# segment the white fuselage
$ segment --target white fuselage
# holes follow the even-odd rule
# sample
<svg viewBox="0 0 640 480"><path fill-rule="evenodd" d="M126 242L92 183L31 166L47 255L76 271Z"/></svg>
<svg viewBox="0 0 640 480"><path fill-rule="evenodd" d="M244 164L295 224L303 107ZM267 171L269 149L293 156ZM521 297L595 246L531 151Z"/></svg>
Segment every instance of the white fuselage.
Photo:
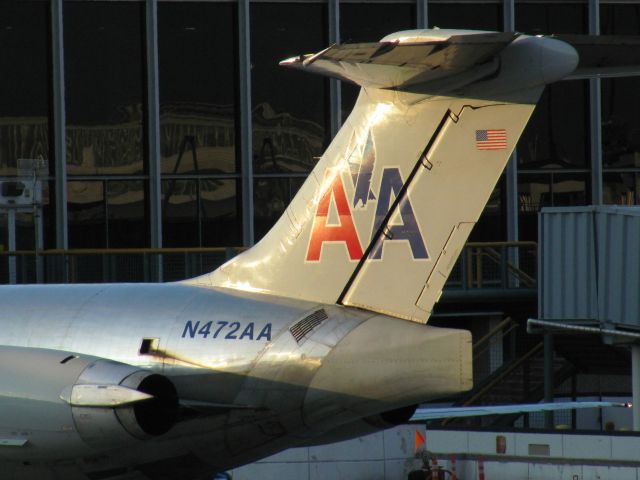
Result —
<svg viewBox="0 0 640 480"><path fill-rule="evenodd" d="M464 389L469 385L470 373L465 371L461 380L461 363L469 359L456 353L467 347L463 332L434 328L358 310L222 289L210 289L177 283L165 284L70 285L0 287L0 344L6 348L27 347L88 355L149 370L167 377L175 386L179 400L204 407L197 416L181 418L168 433L149 439L135 439L119 448L112 447L109 455L83 436L76 416L68 414L68 424L54 422L47 432L40 430L49 420L33 413L29 418L0 416L0 438L19 428L31 447L0 450L0 460L42 463L77 457L101 458L79 468L88 471L104 471L123 465L141 465L148 469L158 468L160 459L172 458L184 466L175 474L196 475L242 464L298 443L305 442L358 419ZM444 350L454 345L456 354L447 356ZM307 323L292 329L297 322L310 316ZM189 462L177 461L185 456L196 460ZM49 442L52 435L60 441Z"/></svg>

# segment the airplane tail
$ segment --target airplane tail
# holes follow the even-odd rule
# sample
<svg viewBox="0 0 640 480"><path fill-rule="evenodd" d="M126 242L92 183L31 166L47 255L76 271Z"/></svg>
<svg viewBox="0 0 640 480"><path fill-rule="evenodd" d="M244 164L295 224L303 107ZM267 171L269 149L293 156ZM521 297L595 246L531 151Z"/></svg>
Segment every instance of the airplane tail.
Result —
<svg viewBox="0 0 640 480"><path fill-rule="evenodd" d="M557 40L500 33L477 33L438 30L398 32L374 44L336 45L314 55L285 60L283 65L337 77L363 86L356 104L346 122L278 222L259 243L210 274L189 281L201 285L239 289L322 302L354 306L422 323L426 322L448 276L518 140L546 83L557 80L575 70L578 55L570 45Z"/></svg>

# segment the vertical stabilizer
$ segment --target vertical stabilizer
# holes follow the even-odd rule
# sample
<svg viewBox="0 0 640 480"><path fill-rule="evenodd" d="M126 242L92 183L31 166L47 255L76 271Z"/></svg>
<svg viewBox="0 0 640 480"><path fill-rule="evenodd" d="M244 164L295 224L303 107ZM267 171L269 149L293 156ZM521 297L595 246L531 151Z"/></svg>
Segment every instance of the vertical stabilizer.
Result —
<svg viewBox="0 0 640 480"><path fill-rule="evenodd" d="M435 80L429 77L433 64L405 72L407 52L393 53L399 42L384 46L382 54L366 44L370 57L356 73L363 88L351 115L277 224L257 245L212 273L191 282L210 286L245 289L327 303L341 303L425 323L468 236L483 209L534 108L545 83L576 67L575 51L561 42L533 37L498 38L483 36L487 42L502 42L500 47L461 42L492 53L479 57L459 49L444 57L452 69L450 85L440 72ZM287 61L293 65L346 78L355 68L331 49L311 57ZM542 40L550 42L565 70L548 60L550 53ZM455 61L459 50L474 60ZM360 62L363 58L350 46L349 54ZM393 87L383 86L386 77L392 77ZM385 57L383 70L372 68ZM428 50L438 55L449 47Z"/></svg>

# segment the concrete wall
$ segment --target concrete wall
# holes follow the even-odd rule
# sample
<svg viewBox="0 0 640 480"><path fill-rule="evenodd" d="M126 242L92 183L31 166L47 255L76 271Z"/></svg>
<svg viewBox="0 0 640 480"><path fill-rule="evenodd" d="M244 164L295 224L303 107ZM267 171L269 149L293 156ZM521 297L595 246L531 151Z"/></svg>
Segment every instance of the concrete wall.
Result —
<svg viewBox="0 0 640 480"><path fill-rule="evenodd" d="M447 469L451 468L451 455L455 457L458 480L475 480L479 478L479 463L484 465L485 480L549 479L586 480L640 480L640 436L620 435L577 435L557 432L550 433L478 432L435 430L425 431L424 427L408 425L352 440L324 446L292 449L233 471L234 480L385 480L405 480L409 471L420 466L421 461L414 457L414 440L416 430L426 436L426 448L438 458L438 464ZM506 442L504 455L496 453L497 436L503 436Z"/></svg>

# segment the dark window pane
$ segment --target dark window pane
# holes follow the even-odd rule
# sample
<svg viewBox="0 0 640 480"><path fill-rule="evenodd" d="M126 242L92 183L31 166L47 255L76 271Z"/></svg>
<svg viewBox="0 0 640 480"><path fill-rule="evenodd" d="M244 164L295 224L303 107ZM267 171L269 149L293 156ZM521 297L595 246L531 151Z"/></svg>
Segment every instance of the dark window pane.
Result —
<svg viewBox="0 0 640 480"><path fill-rule="evenodd" d="M578 34L588 32L588 11L587 2L577 3L554 2L546 3L523 2L517 1L515 11L515 22L516 30L524 33L533 34L572 33Z"/></svg>
<svg viewBox="0 0 640 480"><path fill-rule="evenodd" d="M506 210L504 200L504 192L505 178L503 174L498 182L491 195L480 217L469 238L470 241L503 241L507 239L506 230Z"/></svg>
<svg viewBox="0 0 640 480"><path fill-rule="evenodd" d="M434 3L429 3L428 12L428 17L429 23L432 27L462 29L480 30L499 31L502 29L502 5L497 3L491 4L471 3L467 4L457 3Z"/></svg>
<svg viewBox="0 0 640 480"><path fill-rule="evenodd" d="M633 172L627 173L605 173L603 176L603 201L605 204L628 205L634 205L638 203L638 198L640 183L640 178L637 173Z"/></svg>
<svg viewBox="0 0 640 480"><path fill-rule="evenodd" d="M236 63L237 52L235 48L236 26L235 5L228 3L208 3L173 2L158 4L159 55L162 173L231 173L237 171L235 144L235 109ZM195 157L191 152L195 147Z"/></svg>
<svg viewBox="0 0 640 480"><path fill-rule="evenodd" d="M328 130L326 126L327 92L327 81L320 77L279 67L278 62L286 58L303 53L316 52L326 47L325 5L317 4L251 4L252 31L251 36L253 120L253 152L255 172L309 172L315 164L315 158L322 154L325 145Z"/></svg>
<svg viewBox="0 0 640 480"><path fill-rule="evenodd" d="M235 180L207 179L200 179L200 185L202 236L201 246L237 246L242 244L242 228L240 214L240 203L241 195L239 182Z"/></svg>
<svg viewBox="0 0 640 480"><path fill-rule="evenodd" d="M346 43L369 42L377 42L388 34L403 30L414 29L416 24L415 6L411 3L381 3L377 4L353 3L342 3L340 7L340 28L341 42Z"/></svg>
<svg viewBox="0 0 640 480"><path fill-rule="evenodd" d="M106 222L103 181L68 181L67 186L69 237L69 248L101 248L106 247Z"/></svg>
<svg viewBox="0 0 640 480"><path fill-rule="evenodd" d="M602 148L604 168L610 167L621 168L635 168L640 167L640 119L638 115L640 108L640 81L637 77L628 78L610 79L602 80Z"/></svg>
<svg viewBox="0 0 640 480"><path fill-rule="evenodd" d="M124 248L147 247L149 243L149 227L145 217L145 190L143 181L119 181L109 180L107 184L107 192L108 248Z"/></svg>
<svg viewBox="0 0 640 480"><path fill-rule="evenodd" d="M22 2L15 1L0 3L0 63L3 67L0 77L0 90L2 94L0 105L0 175L16 175L16 159L21 158L49 158L49 141L48 134L50 109L49 76L49 25L48 2Z"/></svg>
<svg viewBox="0 0 640 480"><path fill-rule="evenodd" d="M634 35L640 34L640 5L634 4L626 4L622 5L600 5L600 30L601 34Z"/></svg>
<svg viewBox="0 0 640 480"><path fill-rule="evenodd" d="M414 29L416 24L415 4L393 3L372 4L358 3L342 3L340 7L340 34L342 43L371 42L376 42L388 34L403 30ZM355 104L360 88L350 83L342 82L341 94L342 98L342 116L344 122Z"/></svg>
<svg viewBox="0 0 640 480"><path fill-rule="evenodd" d="M65 4L65 69L67 110L67 162L69 174L129 174L143 171L143 77L144 73L143 34L144 5L137 2L67 2Z"/></svg>
<svg viewBox="0 0 640 480"><path fill-rule="evenodd" d="M551 180L550 175L540 174L541 175L520 174L518 180L519 214L518 218L519 226L519 240L524 241L537 241L537 224L538 212L542 207L551 205L551 189L550 184Z"/></svg>
<svg viewBox="0 0 640 480"><path fill-rule="evenodd" d="M602 81L602 146L604 167L627 168L640 167L640 120L637 114L640 104L640 82L636 77L630 78L608 79ZM640 5L626 4L624 5L604 5L600 6L601 20L601 34L634 35L640 34ZM605 177L605 182L610 182L611 193L603 192L610 195L606 203L628 203L620 197L627 195L620 187L634 183L631 176L621 174Z"/></svg>
<svg viewBox="0 0 640 480"><path fill-rule="evenodd" d="M255 233L256 241L262 238L283 213L285 209L304 181L304 178L269 178L267 179L257 179L254 185Z"/></svg>
<svg viewBox="0 0 640 480"><path fill-rule="evenodd" d="M187 247L200 246L200 234L198 226L198 180L164 180L162 184L163 206L163 246L168 247Z"/></svg>
<svg viewBox="0 0 640 480"><path fill-rule="evenodd" d="M589 164L590 148L589 144L588 99L589 83L585 81L562 82L546 87L544 92L517 146L519 168L527 169L550 168L574 168L579 167L586 168Z"/></svg>
<svg viewBox="0 0 640 480"><path fill-rule="evenodd" d="M518 179L520 240L537 240L537 214L541 208L548 206L582 206L588 204L590 200L589 173L575 173L553 172L545 174L520 174Z"/></svg>
<svg viewBox="0 0 640 480"><path fill-rule="evenodd" d="M552 176L552 185L553 193L552 198L553 206L582 206L589 203L590 178L588 173L554 173Z"/></svg>
<svg viewBox="0 0 640 480"><path fill-rule="evenodd" d="M240 197L237 189L238 183L234 180L224 179L191 179L189 180L165 180L162 185L163 191L163 213L164 217L163 226L164 246L169 247L230 246L236 246L242 243L241 227L238 215L239 207L238 203Z"/></svg>

